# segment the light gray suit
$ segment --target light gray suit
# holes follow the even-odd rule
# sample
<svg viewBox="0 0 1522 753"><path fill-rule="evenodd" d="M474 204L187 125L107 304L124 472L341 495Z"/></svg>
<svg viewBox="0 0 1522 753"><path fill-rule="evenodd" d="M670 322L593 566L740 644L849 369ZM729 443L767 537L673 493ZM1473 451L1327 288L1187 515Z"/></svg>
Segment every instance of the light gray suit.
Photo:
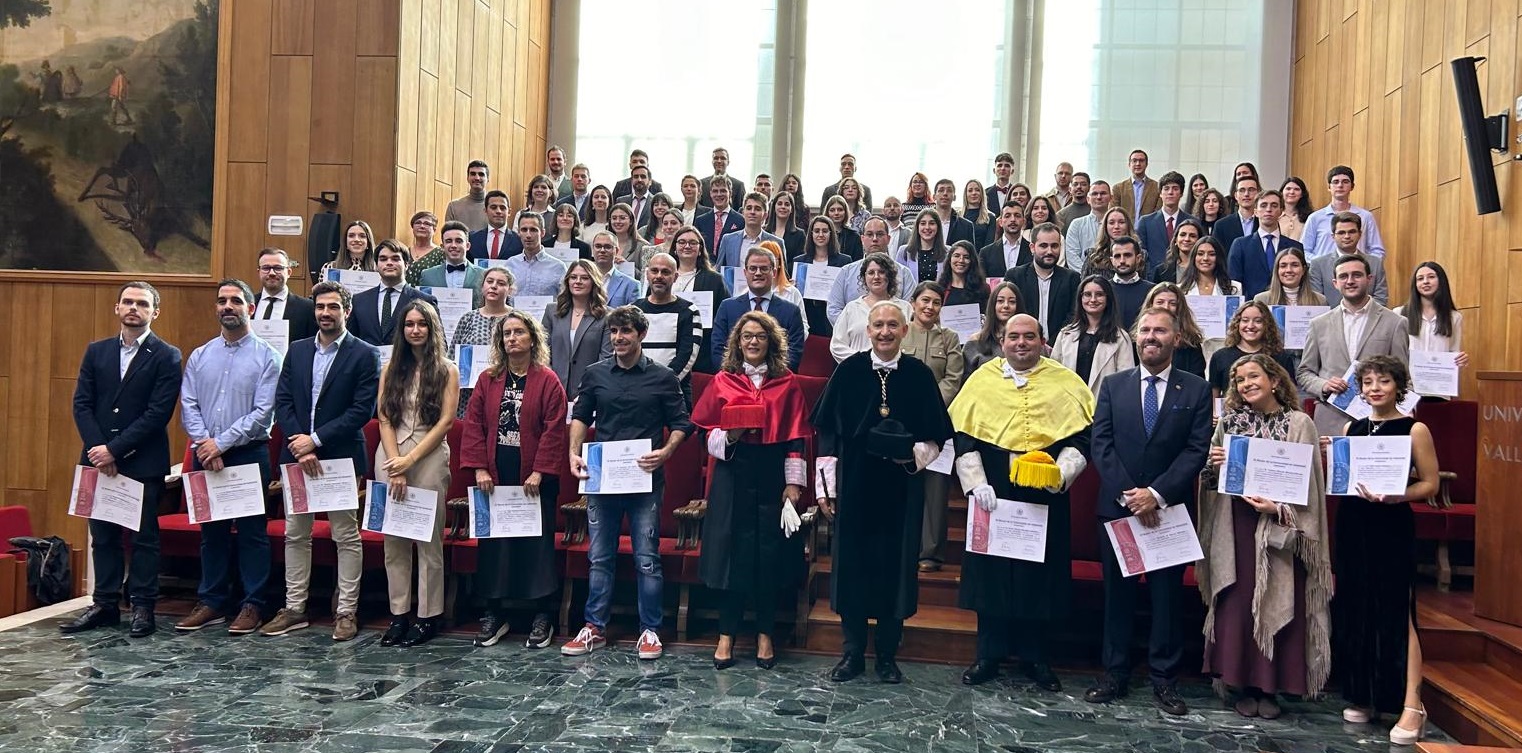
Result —
<svg viewBox="0 0 1522 753"><path fill-rule="evenodd" d="M480 308L483 304L482 284L484 280L485 270L478 266L467 261L466 263L464 287L470 288L473 292L472 299L474 308ZM446 270L444 265L438 265L424 270L421 274L419 287L426 287L447 288Z"/></svg>
<svg viewBox="0 0 1522 753"><path fill-rule="evenodd" d="M1331 310L1312 320L1296 377L1302 391L1318 397L1324 396L1329 379L1343 377L1352 363L1344 333L1344 310L1339 299ZM1393 356L1404 363L1409 363L1409 344L1406 319L1371 299L1361 342L1356 349L1357 359L1381 355ZM1314 418L1319 432L1323 435L1341 435L1344 425L1351 418L1323 401L1317 405ZM1357 390L1356 386L1350 383L1349 390Z"/></svg>
<svg viewBox="0 0 1522 753"><path fill-rule="evenodd" d="M1341 299L1341 294L1334 286L1336 260L1342 256L1337 253L1319 255L1309 261L1309 284L1312 289L1320 293L1330 302L1335 303ZM1383 306L1388 306L1388 290L1384 264L1381 257L1360 253L1358 254L1368 261L1373 282L1371 296Z"/></svg>
<svg viewBox="0 0 1522 753"><path fill-rule="evenodd" d="M576 329L575 345L573 349L569 312L564 318L557 316L553 305L545 310L542 321L550 351L550 366L563 385L569 399L574 400L578 394L582 376L588 366L612 355L611 344L606 331L606 317L596 319L585 315Z"/></svg>

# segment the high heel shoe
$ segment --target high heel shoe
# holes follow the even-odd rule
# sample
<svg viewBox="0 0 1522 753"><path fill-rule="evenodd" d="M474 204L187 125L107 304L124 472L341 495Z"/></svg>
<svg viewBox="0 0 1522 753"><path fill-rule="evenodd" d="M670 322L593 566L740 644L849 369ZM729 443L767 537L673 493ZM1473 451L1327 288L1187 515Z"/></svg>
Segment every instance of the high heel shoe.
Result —
<svg viewBox="0 0 1522 753"><path fill-rule="evenodd" d="M1392 727L1389 737L1391 743L1395 745L1413 745L1423 738L1427 716L1424 706L1420 708L1406 706L1405 710L1417 713L1420 718L1416 729L1407 729L1397 725Z"/></svg>
<svg viewBox="0 0 1522 753"><path fill-rule="evenodd" d="M770 670L774 668L777 662L776 656L774 655L771 657L763 658L758 655L755 659L755 664L757 668L765 670Z"/></svg>
<svg viewBox="0 0 1522 753"><path fill-rule="evenodd" d="M715 670L725 670L735 665L735 660L732 654L730 657L724 658L713 657L713 666Z"/></svg>

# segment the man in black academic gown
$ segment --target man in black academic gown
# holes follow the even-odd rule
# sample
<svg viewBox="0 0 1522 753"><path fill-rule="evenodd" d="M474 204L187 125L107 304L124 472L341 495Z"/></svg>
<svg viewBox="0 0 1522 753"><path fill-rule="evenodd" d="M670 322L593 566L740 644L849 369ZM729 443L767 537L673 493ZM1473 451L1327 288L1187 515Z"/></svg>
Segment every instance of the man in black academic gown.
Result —
<svg viewBox="0 0 1522 753"><path fill-rule="evenodd" d="M873 349L847 357L836 369L810 418L819 438L815 494L823 511L834 516L831 606L842 617L843 657L829 675L837 683L863 674L868 619L876 619L876 671L883 682L898 683L903 679L895 660L904 620L917 612L918 582L917 569L925 486L912 476L934 461L952 431L933 373L924 363L899 351L907 324L899 305L885 301L871 308L866 326Z"/></svg>

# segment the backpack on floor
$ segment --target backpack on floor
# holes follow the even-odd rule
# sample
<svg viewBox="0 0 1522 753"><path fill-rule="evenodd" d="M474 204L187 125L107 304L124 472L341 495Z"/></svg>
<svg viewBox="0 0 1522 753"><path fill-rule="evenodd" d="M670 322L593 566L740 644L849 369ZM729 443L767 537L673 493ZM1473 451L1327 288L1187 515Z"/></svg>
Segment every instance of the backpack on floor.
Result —
<svg viewBox="0 0 1522 753"><path fill-rule="evenodd" d="M44 538L27 536L11 538L8 543L28 553L27 572L28 585L41 605L49 605L68 600L71 596L73 583L70 558L70 548L67 542L56 536Z"/></svg>

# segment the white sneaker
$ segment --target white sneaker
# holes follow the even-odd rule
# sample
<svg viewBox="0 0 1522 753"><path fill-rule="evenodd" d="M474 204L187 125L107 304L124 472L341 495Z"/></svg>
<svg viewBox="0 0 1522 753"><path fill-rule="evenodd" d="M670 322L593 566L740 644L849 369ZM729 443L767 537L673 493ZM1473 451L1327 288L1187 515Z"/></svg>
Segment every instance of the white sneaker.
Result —
<svg viewBox="0 0 1522 753"><path fill-rule="evenodd" d="M660 640L655 631L646 629L642 633L637 645L638 658L642 660L652 660L659 659L663 653L663 648Z"/></svg>

